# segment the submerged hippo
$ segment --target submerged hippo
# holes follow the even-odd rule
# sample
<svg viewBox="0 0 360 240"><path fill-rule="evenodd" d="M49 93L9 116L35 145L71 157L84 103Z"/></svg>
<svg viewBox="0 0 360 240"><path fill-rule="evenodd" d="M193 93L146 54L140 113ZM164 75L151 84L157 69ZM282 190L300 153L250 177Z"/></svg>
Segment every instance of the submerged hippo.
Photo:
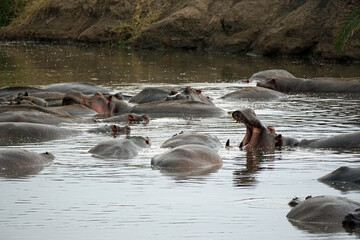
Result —
<svg viewBox="0 0 360 240"><path fill-rule="evenodd" d="M284 137L280 134L276 135L276 146L297 146L305 148L310 148L333 149L360 149L360 132L354 132L352 133L340 134L329 137L327 137L316 139L309 140L305 139L299 141L293 138L288 137Z"/></svg>
<svg viewBox="0 0 360 240"><path fill-rule="evenodd" d="M13 123L5 122L0 124L0 145L5 146L21 143L41 142L64 138L72 135L80 133L80 131L72 129L62 128L56 126L41 124L30 123L24 122L15 122Z"/></svg>
<svg viewBox="0 0 360 240"><path fill-rule="evenodd" d="M77 122L80 120L76 118L68 115L46 113L34 110L32 111L11 111L0 113L0 122L23 122L36 123L53 125L57 125L61 123L72 123Z"/></svg>
<svg viewBox="0 0 360 240"><path fill-rule="evenodd" d="M146 114L152 117L217 117L225 115L225 113L223 110L212 105L197 101L181 100L177 100L175 101L163 101L153 102L141 104L135 106L131 109L131 113L142 114Z"/></svg>
<svg viewBox="0 0 360 240"><path fill-rule="evenodd" d="M168 96L173 94L173 90L175 92L177 92L172 89L174 88L166 87L160 87L162 88L156 87L147 87L137 94L129 99L129 102L131 102L139 104L157 101L161 101L166 99Z"/></svg>
<svg viewBox="0 0 360 240"><path fill-rule="evenodd" d="M284 70L268 70L257 73L250 77L249 81L257 82L257 86L267 88L281 92L286 92L290 93L293 92L295 93L308 92L341 93L360 93L360 79L346 79L324 78L307 79L297 78L292 75Z"/></svg>
<svg viewBox="0 0 360 240"><path fill-rule="evenodd" d="M185 133L181 132L181 133L174 136L164 142L161 146L161 148L172 148L177 147L181 145L194 144L203 145L209 147L213 149L220 148L221 144L219 140L216 136L212 136L208 134L190 133Z"/></svg>
<svg viewBox="0 0 360 240"><path fill-rule="evenodd" d="M261 87L245 87L240 89L233 92L227 94L221 97L223 99L233 101L245 100L256 101L275 100L277 99L286 97L286 95L280 92L265 88Z"/></svg>
<svg viewBox="0 0 360 240"><path fill-rule="evenodd" d="M343 231L342 226L346 228L352 228L359 225L354 223L359 222L358 217L347 216L352 212L354 212L360 207L360 203L342 197L328 196L318 196L316 197L309 197L305 200L296 205L286 216L293 224L300 227L304 227L315 228L319 231L328 231L330 232ZM354 225L352 227L349 225Z"/></svg>
<svg viewBox="0 0 360 240"><path fill-rule="evenodd" d="M126 103L122 101L117 99L111 95L110 95L105 98L103 94L99 92L95 93L94 95L90 96L85 95L77 91L72 90L67 92L63 100L63 105L67 105L78 104L83 105L97 112L98 114L106 116L110 116L123 114L129 112L131 108Z"/></svg>
<svg viewBox="0 0 360 240"><path fill-rule="evenodd" d="M144 148L150 147L150 139L138 136L131 136L124 139L113 139L101 142L89 150L89 153L92 153L94 156L102 158L128 159L134 157Z"/></svg>
<svg viewBox="0 0 360 240"><path fill-rule="evenodd" d="M53 84L42 87L43 90L56 92L65 93L71 90L74 90L80 92L84 94L93 94L97 92L104 94L108 94L110 93L109 89L102 87L92 83L86 82L72 82L68 83L61 83Z"/></svg>
<svg viewBox="0 0 360 240"><path fill-rule="evenodd" d="M259 119L257 117L255 113L252 109L244 109L242 110L234 111L231 116L238 122L245 124L246 128L246 133L239 147L245 149L252 148L270 148L275 147L275 131L273 127L267 127L263 126Z"/></svg>
<svg viewBox="0 0 360 240"><path fill-rule="evenodd" d="M106 123L145 123L145 124L149 123L149 116L145 114L141 115L135 114L123 114L121 115L115 116L107 118L102 119L99 121Z"/></svg>
<svg viewBox="0 0 360 240"><path fill-rule="evenodd" d="M318 177L318 181L323 182L347 182L360 184L360 168L352 168L344 166L341 167L326 175L319 178Z"/></svg>
<svg viewBox="0 0 360 240"><path fill-rule="evenodd" d="M191 171L192 169L203 168L211 168L215 167L219 168L222 164L222 160L220 156L212 149L206 146L195 144L190 144L186 145L182 145L174 148L166 152L156 156L151 159L151 166L157 169L164 169L172 171Z"/></svg>
<svg viewBox="0 0 360 240"><path fill-rule="evenodd" d="M10 149L0 149L0 173L4 173L7 175L22 175L28 173L33 173L40 171L44 167L50 165L55 158L52 154L47 152L40 154L27 150L15 148Z"/></svg>
<svg viewBox="0 0 360 240"><path fill-rule="evenodd" d="M124 134L129 135L131 131L131 128L128 126L121 127L117 125L103 125L105 126L96 127L88 130L86 131L90 133L105 134L110 134L113 136L117 136L121 134Z"/></svg>

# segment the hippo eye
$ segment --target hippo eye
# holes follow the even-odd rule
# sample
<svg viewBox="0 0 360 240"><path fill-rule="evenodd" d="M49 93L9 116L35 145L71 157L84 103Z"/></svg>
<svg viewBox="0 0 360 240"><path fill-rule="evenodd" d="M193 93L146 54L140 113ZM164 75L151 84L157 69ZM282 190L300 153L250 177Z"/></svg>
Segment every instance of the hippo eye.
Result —
<svg viewBox="0 0 360 240"><path fill-rule="evenodd" d="M356 212L360 212L360 208L359 208L354 211Z"/></svg>

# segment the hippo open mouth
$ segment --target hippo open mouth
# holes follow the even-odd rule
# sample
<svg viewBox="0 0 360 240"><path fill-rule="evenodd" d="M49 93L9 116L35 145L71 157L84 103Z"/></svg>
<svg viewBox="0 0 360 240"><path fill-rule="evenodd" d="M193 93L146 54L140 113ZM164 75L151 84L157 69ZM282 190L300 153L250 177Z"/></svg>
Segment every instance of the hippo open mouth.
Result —
<svg viewBox="0 0 360 240"><path fill-rule="evenodd" d="M245 124L246 128L246 133L239 147L241 148L258 147L269 147L274 145L274 137L268 135L274 135L275 131L273 127L269 126L270 127L265 128L257 117L255 113L252 109L244 109L242 110L234 111L231 116L238 122Z"/></svg>

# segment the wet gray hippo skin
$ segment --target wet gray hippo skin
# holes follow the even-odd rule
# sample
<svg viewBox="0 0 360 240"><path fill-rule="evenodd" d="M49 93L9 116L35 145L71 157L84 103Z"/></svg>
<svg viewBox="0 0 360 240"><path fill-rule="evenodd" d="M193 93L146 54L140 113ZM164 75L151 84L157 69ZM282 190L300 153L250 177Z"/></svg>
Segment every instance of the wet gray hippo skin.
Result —
<svg viewBox="0 0 360 240"><path fill-rule="evenodd" d="M282 134L275 134L275 146L278 147L286 147L286 146L290 147L294 147L299 146L300 142L297 139L289 137L283 137Z"/></svg>
<svg viewBox="0 0 360 240"><path fill-rule="evenodd" d="M326 175L319 178L318 177L318 181L323 182L348 182L360 184L360 168L352 168L344 166L343 166Z"/></svg>
<svg viewBox="0 0 360 240"><path fill-rule="evenodd" d="M244 100L255 101L275 100L277 99L286 97L286 95L280 92L265 88L261 87L245 87L240 89L233 92L227 94L220 98L231 101L235 101Z"/></svg>
<svg viewBox="0 0 360 240"><path fill-rule="evenodd" d="M340 134L329 137L310 140L306 140L306 139L302 140L299 145L300 147L313 148L318 148L339 149L360 149L360 131L358 132L344 134Z"/></svg>
<svg viewBox="0 0 360 240"><path fill-rule="evenodd" d="M45 90L38 88L26 86L13 86L11 87L6 87L0 88L0 96L1 98L5 97L6 98L13 97L13 98L17 97L19 93L23 93L27 92L29 93L42 92Z"/></svg>
<svg viewBox="0 0 360 240"><path fill-rule="evenodd" d="M161 101L170 100L184 100L204 102L204 103L213 105L213 104L208 97L203 96L201 90L197 90L190 87L187 87L183 89L178 89L168 87L164 87L160 88L146 88L136 95L128 101L140 104L145 103Z"/></svg>
<svg viewBox="0 0 360 240"><path fill-rule="evenodd" d="M53 140L58 139L65 138L72 135L78 134L81 132L73 129L62 128L55 126L50 125L40 124L21 122L15 122L13 123L5 122L0 124L0 145L5 146L23 143L40 142Z"/></svg>
<svg viewBox="0 0 360 240"><path fill-rule="evenodd" d="M90 149L89 152L90 153L97 157L104 158L127 159L135 157L142 149L150 147L150 139L138 136L132 136L124 139L113 139L101 142L97 145Z"/></svg>
<svg viewBox="0 0 360 240"><path fill-rule="evenodd" d="M360 207L360 203L341 197L329 196L317 196L315 197L310 197L296 205L286 216L293 224L299 227L307 227L305 226L317 227L319 231L323 230L324 231L334 232L339 231L343 231L343 225L346 229L349 221L344 221L349 212L353 212Z"/></svg>
<svg viewBox="0 0 360 240"><path fill-rule="evenodd" d="M246 128L246 133L240 145L240 147L244 149L257 148L270 148L275 147L275 131L273 127L267 127L263 126L259 119L257 117L255 113L252 109L244 109L242 110L234 111L231 116L238 122L245 124Z"/></svg>
<svg viewBox="0 0 360 240"><path fill-rule="evenodd" d="M128 126L121 127L117 125L103 125L105 126L96 127L88 130L86 131L90 133L105 134L110 134L114 136L121 135L119 134L124 134L129 135L131 131L131 128Z"/></svg>
<svg viewBox="0 0 360 240"><path fill-rule="evenodd" d="M0 149L0 173L3 173L11 175L20 175L29 171L33 169L40 169L51 164L55 158L52 154L47 152L45 153L39 154L35 152L29 151L28 150L13 148L15 149Z"/></svg>
<svg viewBox="0 0 360 240"><path fill-rule="evenodd" d="M48 91L56 92L65 93L71 90L79 91L80 92L84 94L94 94L97 92L104 94L109 94L109 89L87 82L71 82L67 83L61 83L53 84L42 87L43 90Z"/></svg>
<svg viewBox="0 0 360 240"><path fill-rule="evenodd" d="M97 112L98 114L106 116L120 115L121 114L127 113L130 111L131 107L126 104L126 103L122 101L117 99L111 95L105 98L102 94L98 92L91 96L87 96L77 91L71 91L67 92L63 100L63 105L67 105L78 104L83 105Z"/></svg>
<svg viewBox="0 0 360 240"><path fill-rule="evenodd" d="M131 113L142 114L147 114L151 117L217 117L225 115L225 113L223 110L212 105L201 102L196 101L180 100L176 100L174 101L162 101L140 104L135 106L131 109Z"/></svg>
<svg viewBox="0 0 360 240"><path fill-rule="evenodd" d="M145 103L157 101L161 101L166 99L168 97L166 96L172 95L173 88L167 87L158 88L156 87L150 87L143 89L143 90L134 96L129 99L129 102L140 104Z"/></svg>
<svg viewBox="0 0 360 240"><path fill-rule="evenodd" d="M220 148L221 144L219 140L216 136L212 136L208 134L190 133L181 133L172 137L166 141L161 145L161 148L172 148L177 147L182 145L193 144L203 145L213 149Z"/></svg>
<svg viewBox="0 0 360 240"><path fill-rule="evenodd" d="M297 78L291 75L290 73L286 74L286 71L282 70L267 70L254 74L249 80L253 82L257 82L257 86L267 88L281 92L294 93L318 92L331 93L360 93L360 79L346 79L324 78L307 79Z"/></svg>
<svg viewBox="0 0 360 240"><path fill-rule="evenodd" d="M76 119L70 116L66 116L55 114L50 114L42 112L36 111L10 111L6 112L0 113L0 122L20 122L39 123L44 124L57 125L61 123L71 123L76 122Z"/></svg>
<svg viewBox="0 0 360 240"><path fill-rule="evenodd" d="M124 114L120 115L107 118L102 119L98 120L101 122L108 123L145 123L145 124L149 123L149 116L145 114L141 115L135 114Z"/></svg>
<svg viewBox="0 0 360 240"><path fill-rule="evenodd" d="M151 159L151 167L158 169L164 169L174 171L191 171L192 169L203 168L208 168L219 167L222 165L222 161L221 157L217 153L217 152L210 148L202 145L192 144L187 145L183 145L173 148L166 152L156 156Z"/></svg>

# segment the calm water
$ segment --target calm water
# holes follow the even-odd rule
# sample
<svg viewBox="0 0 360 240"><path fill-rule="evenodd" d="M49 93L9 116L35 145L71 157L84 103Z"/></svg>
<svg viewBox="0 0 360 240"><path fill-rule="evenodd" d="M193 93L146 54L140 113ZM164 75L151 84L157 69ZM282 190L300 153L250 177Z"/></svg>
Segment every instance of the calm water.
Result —
<svg viewBox="0 0 360 240"><path fill-rule="evenodd" d="M224 162L222 168L209 173L174 174L153 170L150 166L150 161L153 156L165 151L159 147L164 141L180 131L216 134L223 145L229 138L233 146L240 142L245 132L244 125L235 122L229 115L221 118L202 119L198 118L187 119L167 118L152 119L148 125L132 125L132 135L150 136L152 145L133 159L126 160L100 159L92 157L87 151L99 142L110 137L86 133L62 140L19 146L38 152L51 151L56 157L54 163L37 174L16 178L0 178L1 193L0 204L0 239L232 239L337 239L355 239L360 235L344 232L332 233L316 232L295 227L285 217L290 208L287 204L294 196L303 197L310 195L340 195L360 202L360 190L337 189L319 182L315 179L344 165L354 167L360 164L360 151L347 151L313 150L297 148L258 153L247 153L236 148L228 150L223 148L218 151ZM282 68L300 77L319 77L323 76L344 77L360 76L360 64L345 65L306 61L299 59L267 59L255 56L204 54L197 52L155 52L143 51L135 52L114 50L103 48L86 48L62 46L6 44L0 46L0 87L10 85L31 85L38 86L58 82L87 81L108 87L113 91L134 95L147 86L182 85L201 89L205 95L213 97L216 105L228 111L249 107L254 109L264 125L272 125L284 135L299 138L315 138L360 130L360 98L340 95L290 95L284 100L272 102L225 102L220 97L239 88L236 81L250 77L254 72L274 68ZM71 124L62 126L85 130L96 125Z"/></svg>

